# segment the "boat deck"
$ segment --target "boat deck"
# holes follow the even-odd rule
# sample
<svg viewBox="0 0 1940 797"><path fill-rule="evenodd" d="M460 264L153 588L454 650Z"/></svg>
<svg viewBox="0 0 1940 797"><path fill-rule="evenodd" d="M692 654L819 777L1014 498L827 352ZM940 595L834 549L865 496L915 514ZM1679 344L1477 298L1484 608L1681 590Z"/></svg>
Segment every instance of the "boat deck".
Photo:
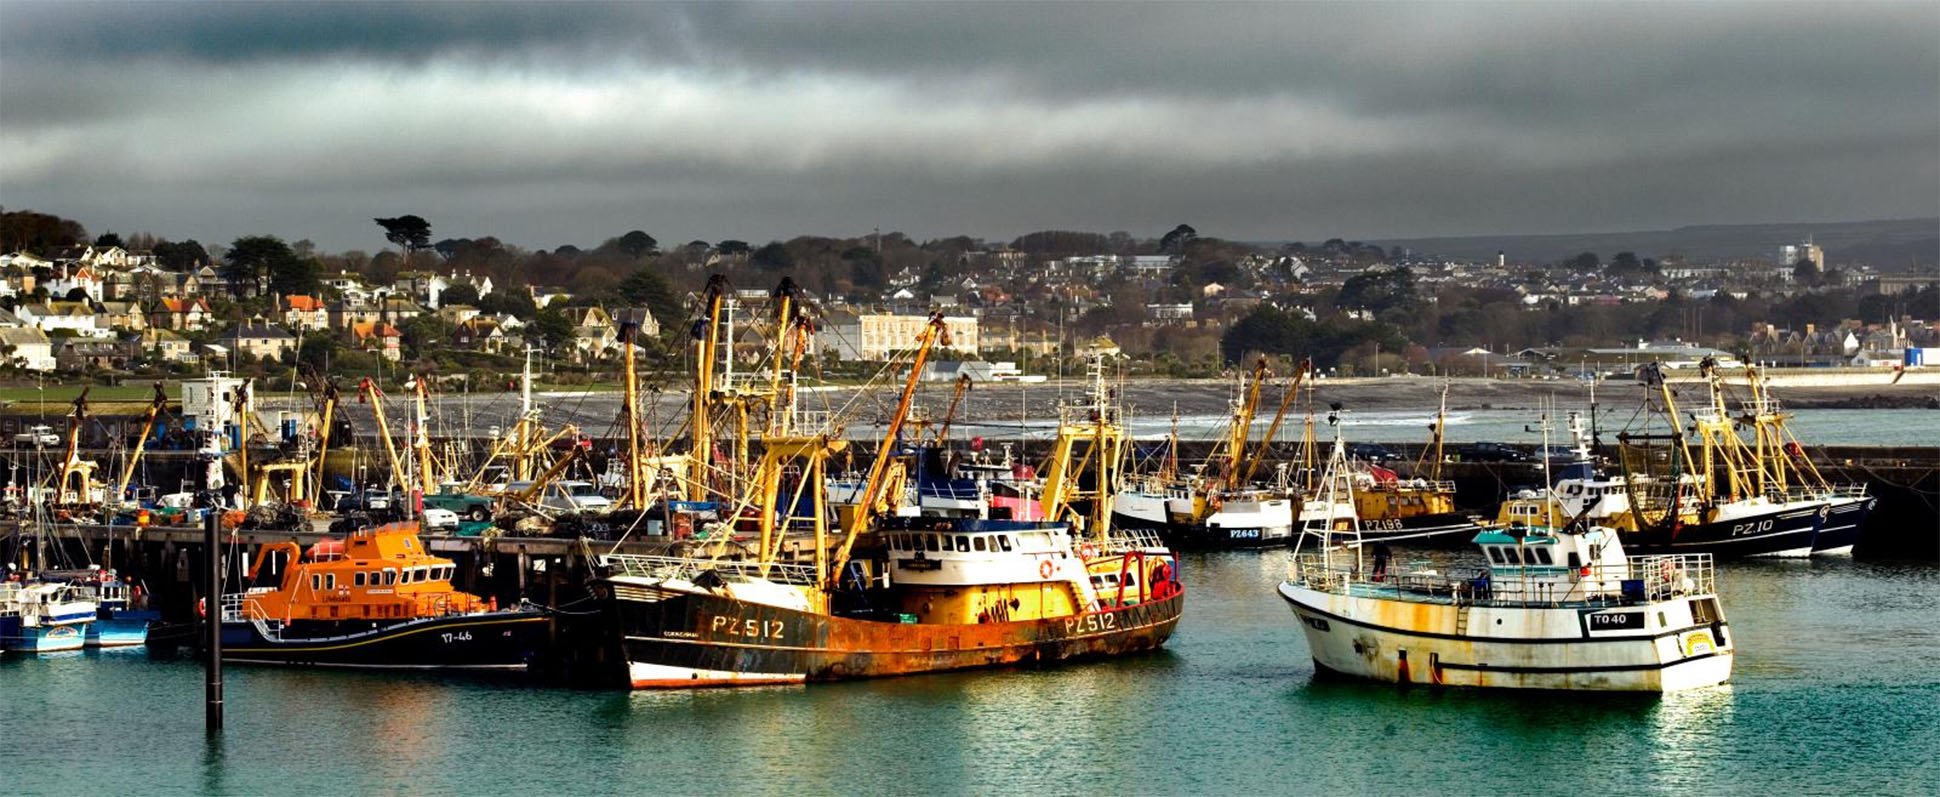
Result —
<svg viewBox="0 0 1940 797"><path fill-rule="evenodd" d="M1434 570L1370 574L1353 567L1323 564L1319 555L1307 554L1297 560L1287 579L1293 584L1322 592L1366 598L1449 605L1525 608L1595 608L1646 604L1687 595L1712 594L1716 586L1711 555L1699 554L1632 556L1624 568L1591 568L1574 581L1556 578L1567 570L1533 573L1527 578L1506 578L1479 568L1463 576Z"/></svg>

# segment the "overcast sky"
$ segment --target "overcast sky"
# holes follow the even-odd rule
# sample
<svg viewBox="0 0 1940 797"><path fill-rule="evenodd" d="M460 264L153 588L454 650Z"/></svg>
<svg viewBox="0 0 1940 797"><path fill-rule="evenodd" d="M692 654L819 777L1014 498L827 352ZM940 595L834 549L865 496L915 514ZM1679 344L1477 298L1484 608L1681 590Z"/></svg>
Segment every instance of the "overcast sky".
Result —
<svg viewBox="0 0 1940 797"><path fill-rule="evenodd" d="M1151 238L1184 221L1208 235L1248 240L1607 231L1696 225L1940 216L1940 3L1565 4L805 4L763 5L28 3L0 0L0 204L76 217L89 227L219 242L256 232L314 240L327 250L383 246L372 216L419 213L441 238L492 235L528 248L588 245L637 227L667 242L901 230L918 239L963 233L1004 240L1035 229L1123 230Z"/></svg>

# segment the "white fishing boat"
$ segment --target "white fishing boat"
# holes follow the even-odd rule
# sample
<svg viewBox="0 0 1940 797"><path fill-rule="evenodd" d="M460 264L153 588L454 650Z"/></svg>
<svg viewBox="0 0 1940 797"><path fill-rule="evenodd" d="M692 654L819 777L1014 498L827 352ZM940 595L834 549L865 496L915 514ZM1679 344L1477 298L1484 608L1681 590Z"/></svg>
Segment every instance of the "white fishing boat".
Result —
<svg viewBox="0 0 1940 797"><path fill-rule="evenodd" d="M1614 529L1578 525L1564 529L1519 525L1479 533L1474 539L1486 561L1481 569L1460 573L1427 566L1391 567L1384 547L1364 552L1356 523L1306 525L1296 551L1290 577L1277 588L1300 621L1317 667L1322 671L1395 683L1540 689L1669 692L1728 682L1735 648L1715 591L1713 563L1709 554L1627 556ZM1329 466L1328 484L1338 478Z"/></svg>

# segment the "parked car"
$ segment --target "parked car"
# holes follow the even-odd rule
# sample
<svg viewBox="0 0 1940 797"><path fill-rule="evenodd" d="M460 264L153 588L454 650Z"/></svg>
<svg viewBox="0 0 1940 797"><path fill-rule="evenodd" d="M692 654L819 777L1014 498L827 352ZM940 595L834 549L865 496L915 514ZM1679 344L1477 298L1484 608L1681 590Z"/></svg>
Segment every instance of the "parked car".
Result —
<svg viewBox="0 0 1940 797"><path fill-rule="evenodd" d="M450 511L466 519L476 522L489 521L493 515L496 500L490 497L471 494L459 491L453 486L448 486L444 490L424 497L424 503L428 511L432 508Z"/></svg>
<svg viewBox="0 0 1940 797"><path fill-rule="evenodd" d="M424 530L456 530L459 524L459 515L451 510L430 507L425 507L422 516L422 522Z"/></svg>
<svg viewBox="0 0 1940 797"><path fill-rule="evenodd" d="M602 512L612 507L612 501L602 494L598 486L591 482L576 480L563 480L554 482L545 489L540 501L540 507L557 511L588 512Z"/></svg>
<svg viewBox="0 0 1940 797"><path fill-rule="evenodd" d="M1527 462L1533 460L1530 455L1510 445L1491 442L1479 442L1466 445L1459 449L1459 457L1466 461L1499 462Z"/></svg>

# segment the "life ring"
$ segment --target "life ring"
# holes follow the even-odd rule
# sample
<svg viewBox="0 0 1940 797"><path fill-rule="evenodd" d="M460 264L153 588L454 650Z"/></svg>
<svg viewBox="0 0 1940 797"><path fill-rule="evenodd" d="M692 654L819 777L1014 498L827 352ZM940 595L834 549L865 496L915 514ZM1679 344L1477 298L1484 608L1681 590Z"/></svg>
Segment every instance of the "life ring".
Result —
<svg viewBox="0 0 1940 797"><path fill-rule="evenodd" d="M1670 583L1674 580L1675 574L1673 563L1668 559L1660 560L1659 573L1659 578L1662 583Z"/></svg>
<svg viewBox="0 0 1940 797"><path fill-rule="evenodd" d="M198 618L206 618L207 614L206 609L207 602L205 597L202 599L198 599L195 605L196 614Z"/></svg>
<svg viewBox="0 0 1940 797"><path fill-rule="evenodd" d="M1041 560L1039 571L1042 578L1050 578L1054 570L1054 564L1050 559Z"/></svg>
<svg viewBox="0 0 1940 797"><path fill-rule="evenodd" d="M1092 543L1085 543L1080 546L1079 553L1082 559L1089 560L1097 557L1099 553L1098 547Z"/></svg>

